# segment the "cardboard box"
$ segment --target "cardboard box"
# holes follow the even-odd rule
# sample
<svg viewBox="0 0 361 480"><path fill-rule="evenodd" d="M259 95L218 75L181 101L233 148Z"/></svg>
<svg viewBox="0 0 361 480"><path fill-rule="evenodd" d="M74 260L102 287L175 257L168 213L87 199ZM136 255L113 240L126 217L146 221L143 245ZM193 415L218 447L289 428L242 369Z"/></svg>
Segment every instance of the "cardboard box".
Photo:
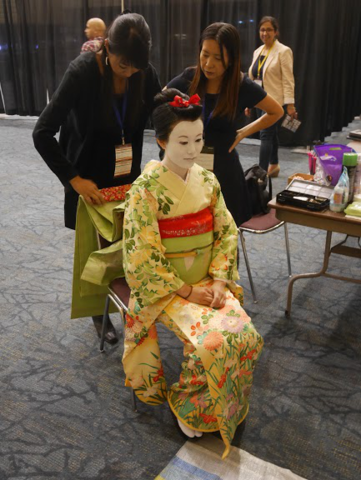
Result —
<svg viewBox="0 0 361 480"><path fill-rule="evenodd" d="M295 173L288 177L288 185L295 177L299 177L305 180L312 181L313 181L314 177L314 176L310 174L300 173Z"/></svg>

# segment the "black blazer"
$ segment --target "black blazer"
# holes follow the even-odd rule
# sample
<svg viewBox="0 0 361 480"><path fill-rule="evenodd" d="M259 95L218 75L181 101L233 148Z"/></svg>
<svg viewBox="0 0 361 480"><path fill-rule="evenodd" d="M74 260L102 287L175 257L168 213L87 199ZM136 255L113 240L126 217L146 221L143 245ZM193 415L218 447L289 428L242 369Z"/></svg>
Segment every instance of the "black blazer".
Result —
<svg viewBox="0 0 361 480"><path fill-rule="evenodd" d="M126 142L131 142L133 147L133 165L131 174L114 181L106 180L100 168L94 168L95 155L99 156L99 149L97 143L100 137L94 132L99 131L99 122L104 122L103 77L100 72L95 53L91 52L81 55L71 62L58 88L40 116L33 132L33 138L35 147L49 167L57 176L65 188L65 225L70 228L75 228L76 210L78 195L72 188L69 181L76 176L92 179L101 188L109 186L131 183L139 176L141 160L144 129L148 118L152 110L154 97L161 89L157 73L153 66L149 65L143 73L144 77L142 93L136 95L133 87L140 72L133 75L129 81L129 99L125 124L125 130ZM102 161L105 169L114 169L114 158L113 147L110 148L112 154L106 153ZM132 124L129 118L136 101L140 107L136 124ZM103 140L106 144L107 125L105 126ZM115 118L109 118L110 127L112 120L117 129ZM59 143L55 137L60 130ZM110 111L109 116L115 115Z"/></svg>

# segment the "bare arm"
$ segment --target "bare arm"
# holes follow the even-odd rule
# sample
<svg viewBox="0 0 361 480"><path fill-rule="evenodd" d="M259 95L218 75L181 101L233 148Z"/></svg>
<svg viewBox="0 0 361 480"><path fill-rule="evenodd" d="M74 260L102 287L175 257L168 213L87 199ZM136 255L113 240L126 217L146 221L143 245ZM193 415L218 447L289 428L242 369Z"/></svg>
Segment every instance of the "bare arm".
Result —
<svg viewBox="0 0 361 480"><path fill-rule="evenodd" d="M237 134L234 142L228 151L231 152L240 141L254 133L267 128L274 124L278 120L281 118L284 113L281 105L269 95L268 95L260 102L255 106L258 108L266 112L266 114L261 117L253 122L247 125L241 129L237 130Z"/></svg>

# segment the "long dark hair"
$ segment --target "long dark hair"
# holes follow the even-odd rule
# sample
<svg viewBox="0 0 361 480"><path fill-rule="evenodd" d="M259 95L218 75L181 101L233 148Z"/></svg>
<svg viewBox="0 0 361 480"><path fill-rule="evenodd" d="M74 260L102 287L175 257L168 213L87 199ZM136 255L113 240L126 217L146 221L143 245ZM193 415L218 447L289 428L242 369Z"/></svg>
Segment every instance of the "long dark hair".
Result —
<svg viewBox="0 0 361 480"><path fill-rule="evenodd" d="M129 92L131 103L129 110L129 117L131 124L135 124L140 109L142 105L142 95L144 83L144 69L148 68L151 44L151 35L149 27L143 16L135 13L125 12L115 19L109 27L107 31L106 36L108 43L109 52L117 56L122 57L123 62L132 66L140 70L129 78ZM104 72L103 83L103 87L105 102L104 108L108 115L112 111L112 106L113 73L109 64L106 60L107 52L104 44L102 54L102 63Z"/></svg>
<svg viewBox="0 0 361 480"><path fill-rule="evenodd" d="M211 24L202 32L199 44L199 49L198 62L193 80L189 89L190 94L198 93L203 98L206 92L206 86L207 80L201 69L200 62L200 54L205 40L214 40L219 44L221 58L223 65L226 70L224 74L218 100L214 111L213 116L226 116L233 120L236 116L239 92L239 88L242 80L240 56L240 37L236 28L232 24L218 22ZM229 63L227 68L224 57L223 46L228 54Z"/></svg>
<svg viewBox="0 0 361 480"><path fill-rule="evenodd" d="M108 46L110 53L123 58L124 63L131 65L138 69L143 70L148 67L151 44L151 36L149 27L144 18L140 14L128 12L118 16L111 24L107 31L106 37L108 40ZM106 50L104 46L103 53L106 56Z"/></svg>
<svg viewBox="0 0 361 480"><path fill-rule="evenodd" d="M171 132L176 124L182 121L195 121L201 118L202 114L202 109L201 105L190 104L188 107L175 107L170 104L178 94L183 100L189 100L189 96L173 88L169 88L157 94L154 100L154 108L152 118L156 136L156 138L162 141L167 141Z"/></svg>

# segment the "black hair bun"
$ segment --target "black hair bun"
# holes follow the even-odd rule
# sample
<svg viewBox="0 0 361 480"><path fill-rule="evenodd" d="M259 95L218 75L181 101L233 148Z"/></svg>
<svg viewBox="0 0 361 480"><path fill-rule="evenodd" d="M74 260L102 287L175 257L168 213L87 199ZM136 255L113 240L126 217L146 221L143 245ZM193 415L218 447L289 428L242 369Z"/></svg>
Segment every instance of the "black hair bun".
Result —
<svg viewBox="0 0 361 480"><path fill-rule="evenodd" d="M154 108L152 117L157 139L167 141L170 133L176 124L182 121L195 121L202 117L202 105L191 104L187 107L184 106L180 107L171 106L170 104L177 95L186 101L189 100L189 96L172 87L168 89L164 90L156 95L154 101Z"/></svg>
<svg viewBox="0 0 361 480"><path fill-rule="evenodd" d="M189 100L189 97L185 94L174 88L171 88L164 90L159 93L155 96L154 103L154 108L155 108L163 104L172 102L177 95L184 99L185 100Z"/></svg>

